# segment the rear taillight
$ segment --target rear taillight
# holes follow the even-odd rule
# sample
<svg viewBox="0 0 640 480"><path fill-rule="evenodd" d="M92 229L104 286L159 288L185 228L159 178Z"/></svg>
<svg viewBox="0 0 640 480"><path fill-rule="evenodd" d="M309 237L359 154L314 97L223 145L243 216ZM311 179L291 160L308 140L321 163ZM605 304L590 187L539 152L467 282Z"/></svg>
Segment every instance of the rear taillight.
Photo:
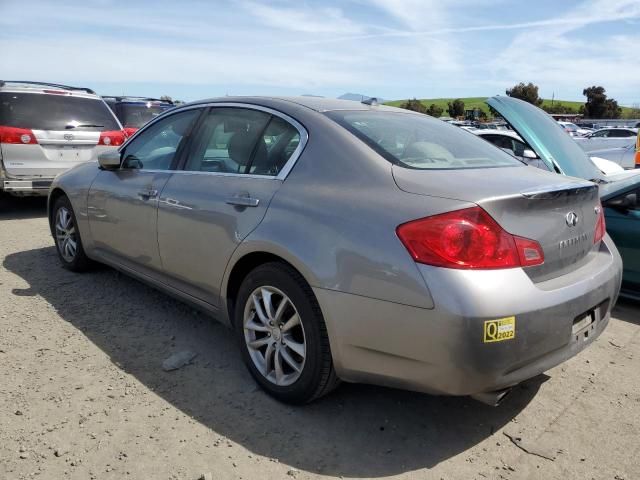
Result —
<svg viewBox="0 0 640 480"><path fill-rule="evenodd" d="M636 142L635 165L635 168L640 168L640 132L639 130L638 135Z"/></svg>
<svg viewBox="0 0 640 480"><path fill-rule="evenodd" d="M520 266L525 267L539 265L544 263L544 254L541 246L537 241L526 238L515 236L513 236L520 261Z"/></svg>
<svg viewBox="0 0 640 480"><path fill-rule="evenodd" d="M111 146L121 146L126 139L126 135L124 131L120 130L116 131L107 131L101 132L99 140L98 145Z"/></svg>
<svg viewBox="0 0 640 480"><path fill-rule="evenodd" d="M601 205L597 206L598 213L598 217L596 222L596 226L594 236L594 244L600 242L603 238L605 234L606 230L605 218L603 209Z"/></svg>
<svg viewBox="0 0 640 480"><path fill-rule="evenodd" d="M124 131L127 138L132 136L136 131L137 133L138 128L132 127L127 127L123 128L123 132Z"/></svg>
<svg viewBox="0 0 640 480"><path fill-rule="evenodd" d="M0 126L0 143L11 144L36 144L38 143L32 130L5 126Z"/></svg>
<svg viewBox="0 0 640 480"><path fill-rule="evenodd" d="M462 269L493 269L523 267L542 264L544 260L544 253L539 243L533 240L515 236L507 232L485 211L480 206L419 219L400 225L396 230L398 236L416 262L442 267Z"/></svg>

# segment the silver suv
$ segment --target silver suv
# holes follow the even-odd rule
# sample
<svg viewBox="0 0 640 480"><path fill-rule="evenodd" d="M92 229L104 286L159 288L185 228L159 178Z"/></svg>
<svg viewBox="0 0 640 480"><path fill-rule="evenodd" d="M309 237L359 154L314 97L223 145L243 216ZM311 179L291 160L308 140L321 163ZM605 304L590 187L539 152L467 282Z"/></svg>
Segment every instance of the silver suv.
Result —
<svg viewBox="0 0 640 480"><path fill-rule="evenodd" d="M46 195L55 176L80 163L94 161L101 152L115 150L124 143L126 136L117 118L101 98L89 89L37 82L0 80L0 190L16 195Z"/></svg>

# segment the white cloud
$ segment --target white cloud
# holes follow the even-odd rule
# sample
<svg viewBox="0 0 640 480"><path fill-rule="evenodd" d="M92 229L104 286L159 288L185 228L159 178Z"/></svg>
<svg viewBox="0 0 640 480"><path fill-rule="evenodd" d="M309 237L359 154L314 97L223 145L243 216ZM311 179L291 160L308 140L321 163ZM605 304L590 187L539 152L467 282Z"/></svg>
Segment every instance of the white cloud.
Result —
<svg viewBox="0 0 640 480"><path fill-rule="evenodd" d="M72 55L60 61L60 52L64 51L70 40L64 37L43 43L26 39L20 41L21 49L11 49L3 54L3 70L14 72L16 77L41 79L45 70L53 78L76 83L85 83L98 80L102 82L118 82L124 80L131 83L148 82L182 84L225 84L278 86L284 83L294 88L313 87L321 85L338 85L353 82L355 79L348 69L340 70L331 67L335 60L317 55L296 59L295 63L287 61L287 57L274 52L268 57L259 53L240 55L211 48L184 48L165 45L161 47L132 44L125 40L105 41L99 37L89 36L80 44L74 46ZM24 51L29 52L29 61L25 62Z"/></svg>
<svg viewBox="0 0 640 480"><path fill-rule="evenodd" d="M3 76L86 83L97 82L196 85L209 85L215 95L215 86L250 86L256 89L302 92L355 90L386 97L470 95L494 94L521 80L538 82L544 95L571 91L570 98L578 98L583 87L592 83L603 84L614 97L617 90L631 97L628 102L638 101L640 62L636 62L638 34L609 36L599 33L589 42L576 40L575 33L604 22L622 26L640 20L640 0L587 0L561 14L524 21L496 22L494 13L513 4L504 0L352 0L331 6L304 1L282 0L267 3L256 0L239 0L218 4L200 3L178 4L165 2L152 9L138 4L82 3L64 0L54 3L37 3L27 8L16 1L0 0L0 42ZM483 48L481 40L500 37L502 42Z"/></svg>
<svg viewBox="0 0 640 480"><path fill-rule="evenodd" d="M440 0L370 0L370 3L398 20L405 26L415 31L416 30L424 29L424 25L438 25L443 26L449 24L447 10L451 4Z"/></svg>
<svg viewBox="0 0 640 480"><path fill-rule="evenodd" d="M310 8L303 3L280 6L267 5L252 1L244 1L243 5L246 11L257 18L265 25L276 29L315 34L358 34L363 32L363 26L353 22L345 17L341 9L333 7Z"/></svg>
<svg viewBox="0 0 640 480"><path fill-rule="evenodd" d="M542 86L544 95L549 95L554 91L581 91L584 87L594 84L603 85L610 91L628 91L630 84L640 86L640 67L634 47L640 40L640 35L599 37L594 35L589 41L581 40L573 34L593 25L640 18L640 3L636 0L588 0L563 15L553 19L533 23L524 31L515 36L509 45L492 62L495 78L506 80L512 83L524 80L533 81Z"/></svg>

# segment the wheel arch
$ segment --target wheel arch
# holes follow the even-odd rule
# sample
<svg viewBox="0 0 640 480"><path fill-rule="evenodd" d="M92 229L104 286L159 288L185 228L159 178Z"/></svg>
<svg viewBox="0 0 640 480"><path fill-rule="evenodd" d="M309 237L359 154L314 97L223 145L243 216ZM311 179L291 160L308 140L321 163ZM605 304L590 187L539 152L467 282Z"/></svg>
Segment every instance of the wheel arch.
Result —
<svg viewBox="0 0 640 480"><path fill-rule="evenodd" d="M68 196L62 188L58 187L54 187L49 194L47 202L47 216L49 224L51 230L53 226L53 209L56 201L63 196Z"/></svg>
<svg viewBox="0 0 640 480"><path fill-rule="evenodd" d="M239 248L233 256L227 268L227 273L224 278L221 293L221 298L224 306L223 310L227 316L228 323L233 326L233 318L235 306L235 300L241 284L245 277L253 270L261 265L272 262L278 262L288 266L297 272L311 288L313 284L313 278L308 270L296 259L292 259L287 255L283 255L268 248L252 249L243 249Z"/></svg>

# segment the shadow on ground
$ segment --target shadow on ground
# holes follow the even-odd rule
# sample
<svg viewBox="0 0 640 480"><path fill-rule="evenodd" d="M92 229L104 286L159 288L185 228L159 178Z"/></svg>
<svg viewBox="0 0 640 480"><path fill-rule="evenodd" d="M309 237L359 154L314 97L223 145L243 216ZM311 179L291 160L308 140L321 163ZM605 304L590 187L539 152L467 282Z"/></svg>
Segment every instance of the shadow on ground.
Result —
<svg viewBox="0 0 640 480"><path fill-rule="evenodd" d="M232 333L220 324L159 292L110 269L101 269L82 275L71 273L59 267L54 247L49 247L8 255L3 266L23 279L30 285L25 289L14 289L13 294L23 296L41 296L53 306L64 320L71 323L107 354L113 362L176 407L218 434L225 436L257 454L272 457L300 469L317 473L355 477L381 477L431 467L476 445L508 422L530 402L547 376L541 376L516 388L499 408L489 407L467 398L445 398L370 386L345 384L329 396L308 406L293 407L276 402L258 389L243 365ZM199 353L194 364L174 372L162 372L161 363L169 355L186 347Z"/></svg>
<svg viewBox="0 0 640 480"><path fill-rule="evenodd" d="M619 298L613 310L612 315L614 318L638 325L640 325L640 301L629 298L619 297Z"/></svg>
<svg viewBox="0 0 640 480"><path fill-rule="evenodd" d="M0 192L0 220L8 220L46 217L46 197L19 197L13 196Z"/></svg>

